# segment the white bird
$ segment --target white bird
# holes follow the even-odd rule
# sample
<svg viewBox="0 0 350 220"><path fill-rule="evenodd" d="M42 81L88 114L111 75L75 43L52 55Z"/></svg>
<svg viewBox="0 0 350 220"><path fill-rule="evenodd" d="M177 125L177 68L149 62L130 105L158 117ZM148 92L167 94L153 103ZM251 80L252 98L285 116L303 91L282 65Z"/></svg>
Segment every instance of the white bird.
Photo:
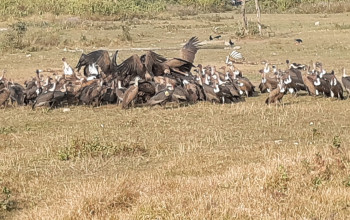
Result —
<svg viewBox="0 0 350 220"><path fill-rule="evenodd" d="M67 63L65 58L62 58L62 60L64 64L63 71L64 69L64 74L67 75L73 75L73 73L74 73L72 68L67 64L69 63Z"/></svg>

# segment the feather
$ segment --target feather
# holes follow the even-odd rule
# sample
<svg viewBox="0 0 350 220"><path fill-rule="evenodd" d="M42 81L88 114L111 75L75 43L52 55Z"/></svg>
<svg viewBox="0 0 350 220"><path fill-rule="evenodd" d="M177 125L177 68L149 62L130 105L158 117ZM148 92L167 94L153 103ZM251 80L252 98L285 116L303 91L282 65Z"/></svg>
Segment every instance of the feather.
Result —
<svg viewBox="0 0 350 220"><path fill-rule="evenodd" d="M194 63L195 56L199 48L199 41L197 37L192 37L183 47L180 52L181 52L181 58L186 61L192 63Z"/></svg>
<svg viewBox="0 0 350 220"><path fill-rule="evenodd" d="M242 59L243 59L243 58L242 54L236 51L232 51L230 54L230 57L237 60Z"/></svg>

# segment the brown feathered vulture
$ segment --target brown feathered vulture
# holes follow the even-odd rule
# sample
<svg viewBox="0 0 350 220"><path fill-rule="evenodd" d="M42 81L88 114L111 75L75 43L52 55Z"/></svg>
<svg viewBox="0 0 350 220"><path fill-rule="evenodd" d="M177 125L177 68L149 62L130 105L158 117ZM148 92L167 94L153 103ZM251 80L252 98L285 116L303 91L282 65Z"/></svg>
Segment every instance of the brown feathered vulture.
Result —
<svg viewBox="0 0 350 220"><path fill-rule="evenodd" d="M139 57L136 53L125 60L115 68L115 70L113 74L117 79L117 80L121 81L123 86L128 87L129 83L137 76L141 79L145 79L146 73L146 68L144 64L145 60L145 56L143 56Z"/></svg>
<svg viewBox="0 0 350 220"><path fill-rule="evenodd" d="M316 95L316 89L313 83L313 80L311 76L303 75L302 77L304 85L306 86L307 90L309 93L309 95L314 96Z"/></svg>
<svg viewBox="0 0 350 220"><path fill-rule="evenodd" d="M350 94L350 76L348 76L346 75L346 71L344 67L343 70L342 83L344 87L348 94L348 98Z"/></svg>
<svg viewBox="0 0 350 220"><path fill-rule="evenodd" d="M10 90L8 88L8 83L6 82L5 81L4 86L1 90L0 88L0 107L4 105L6 106L6 104L10 96Z"/></svg>
<svg viewBox="0 0 350 220"><path fill-rule="evenodd" d="M169 67L171 69L170 70L183 74L188 74L191 70L191 68L195 66L193 65L195 57L195 56L199 48L199 41L197 37L192 37L183 47L180 51L180 57L182 58L175 58L165 61L165 65Z"/></svg>
<svg viewBox="0 0 350 220"><path fill-rule="evenodd" d="M194 63L195 56L199 48L199 41L197 37L193 37L180 49L180 57L178 58L167 59L156 53L152 51L148 51L145 55L145 63L147 71L152 75L156 76L160 76L164 74L164 73L168 74L172 72L179 73L179 74L188 75L192 67L194 67L193 63Z"/></svg>
<svg viewBox="0 0 350 220"><path fill-rule="evenodd" d="M280 103L285 93L285 86L283 82L279 82L277 88L271 91L268 97L265 102L265 103L269 105L269 104L276 103Z"/></svg>
<svg viewBox="0 0 350 220"><path fill-rule="evenodd" d="M129 88L125 91L122 103L122 108L126 109L127 108L128 108L130 103L134 100L136 99L139 90L138 86L138 82L140 79L141 78L137 77L136 76L134 85L129 86Z"/></svg>

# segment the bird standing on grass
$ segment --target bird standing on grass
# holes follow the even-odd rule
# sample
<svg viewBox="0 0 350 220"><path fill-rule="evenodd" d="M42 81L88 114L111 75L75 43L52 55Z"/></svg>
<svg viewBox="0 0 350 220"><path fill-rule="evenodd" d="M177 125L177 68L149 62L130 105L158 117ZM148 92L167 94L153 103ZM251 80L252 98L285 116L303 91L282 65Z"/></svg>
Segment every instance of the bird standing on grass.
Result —
<svg viewBox="0 0 350 220"><path fill-rule="evenodd" d="M134 80L134 85L132 85L125 91L122 103L122 108L124 109L128 108L130 103L136 98L139 90L139 80L141 79L138 75Z"/></svg>
<svg viewBox="0 0 350 220"><path fill-rule="evenodd" d="M221 35L216 36L212 37L210 34L209 40L217 39L221 38Z"/></svg>
<svg viewBox="0 0 350 220"><path fill-rule="evenodd" d="M234 45L234 41L233 43L231 39L229 40L229 44L232 48Z"/></svg>
<svg viewBox="0 0 350 220"><path fill-rule="evenodd" d="M303 43L302 39L295 39L296 44L299 45L297 44L302 44Z"/></svg>
<svg viewBox="0 0 350 220"><path fill-rule="evenodd" d="M62 58L62 60L64 64L63 71L64 69L64 74L67 75L73 75L73 73L74 73L72 68L70 67L66 61L66 58Z"/></svg>

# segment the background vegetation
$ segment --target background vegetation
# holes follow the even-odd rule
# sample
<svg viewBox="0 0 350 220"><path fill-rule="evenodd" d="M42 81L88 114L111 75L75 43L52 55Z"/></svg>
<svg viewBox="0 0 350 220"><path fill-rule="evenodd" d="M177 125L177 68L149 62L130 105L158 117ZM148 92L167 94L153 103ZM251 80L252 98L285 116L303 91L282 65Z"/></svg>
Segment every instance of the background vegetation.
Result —
<svg viewBox="0 0 350 220"><path fill-rule="evenodd" d="M182 7L190 7L195 11L219 11L232 10L233 8L229 0L141 0L80 0L58 0L54 1L38 0L2 0L0 3L0 16L6 16L23 17L31 15L38 15L46 13L51 13L57 15L63 15L98 16L114 16L115 19L122 19L140 16L153 16L158 13L165 11L169 13L174 13L173 6ZM263 12L289 12L304 13L327 12L342 12L350 10L350 6L349 1L341 0L330 0L326 1L316 0L260 0ZM252 10L254 7L254 1L250 0L247 4Z"/></svg>

